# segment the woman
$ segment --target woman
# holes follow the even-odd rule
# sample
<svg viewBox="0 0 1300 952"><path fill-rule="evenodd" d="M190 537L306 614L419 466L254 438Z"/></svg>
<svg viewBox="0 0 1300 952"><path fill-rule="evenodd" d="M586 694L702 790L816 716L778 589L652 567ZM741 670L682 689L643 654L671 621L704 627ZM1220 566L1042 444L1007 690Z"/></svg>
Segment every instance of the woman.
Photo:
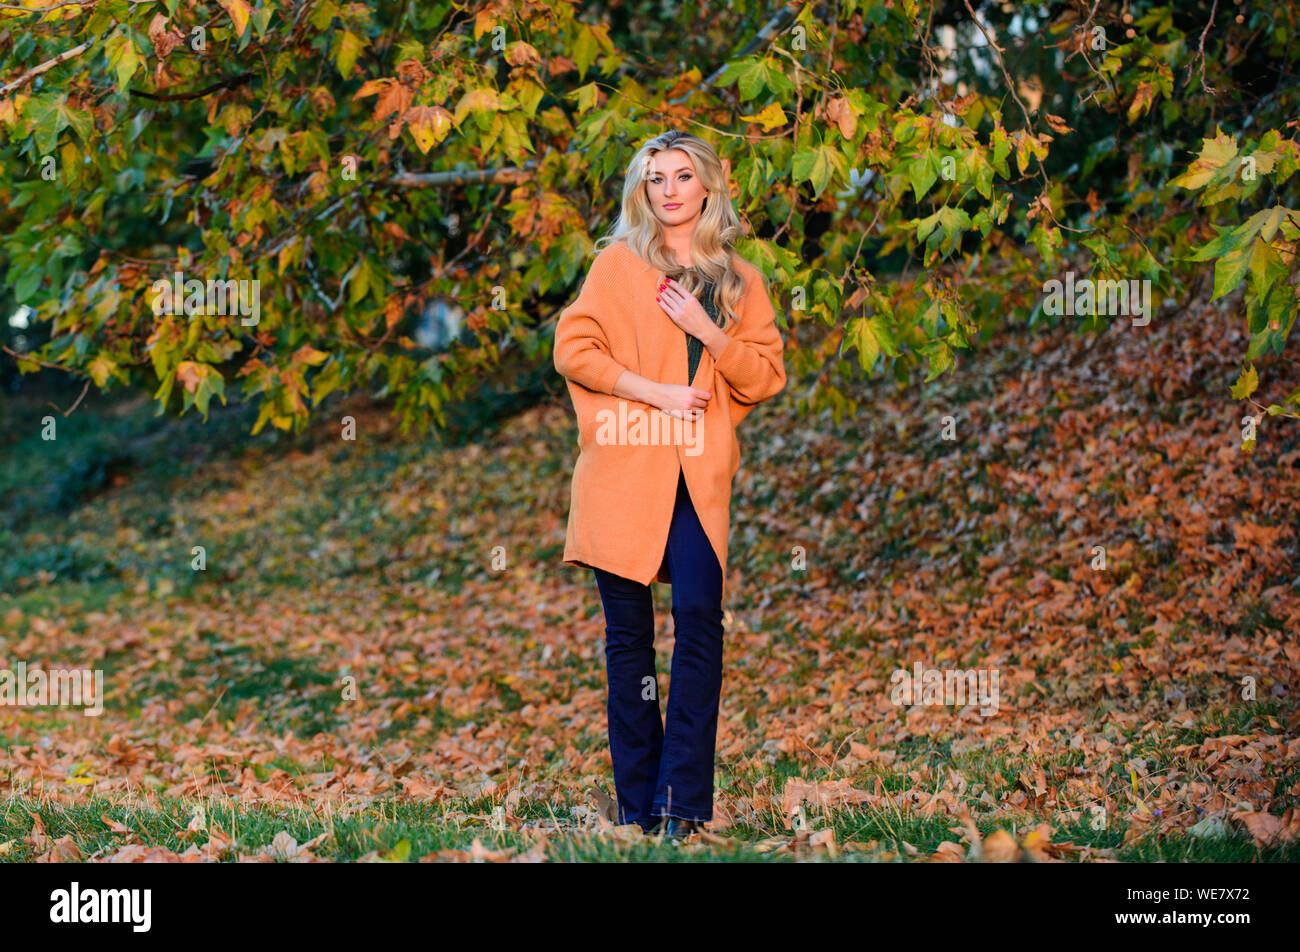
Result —
<svg viewBox="0 0 1300 952"><path fill-rule="evenodd" d="M786 384L782 341L761 271L734 253L732 244L742 231L727 192L727 170L708 142L675 130L653 139L638 151L627 170L620 218L598 252L576 300L562 311L555 330L554 367L565 378L577 419L579 452L573 475L564 562L592 568L604 609L610 745L620 821L678 838L712 819L714 751L722 674L723 620L731 483L740 463L735 427L757 404L778 394ZM671 583L675 638L666 726L660 719L655 660L651 580Z"/></svg>

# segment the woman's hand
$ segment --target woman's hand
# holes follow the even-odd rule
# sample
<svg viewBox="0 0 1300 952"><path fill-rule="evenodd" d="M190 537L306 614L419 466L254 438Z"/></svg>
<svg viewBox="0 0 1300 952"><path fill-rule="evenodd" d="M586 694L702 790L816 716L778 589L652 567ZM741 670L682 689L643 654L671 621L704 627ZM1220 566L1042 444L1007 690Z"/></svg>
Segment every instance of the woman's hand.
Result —
<svg viewBox="0 0 1300 952"><path fill-rule="evenodd" d="M652 404L669 415L687 420L697 420L703 415L712 396L710 392L688 386L660 384Z"/></svg>
<svg viewBox="0 0 1300 952"><path fill-rule="evenodd" d="M711 320L700 301L671 278L664 278L659 287L658 302L675 324L684 331L707 345L715 334L723 333L719 327Z"/></svg>

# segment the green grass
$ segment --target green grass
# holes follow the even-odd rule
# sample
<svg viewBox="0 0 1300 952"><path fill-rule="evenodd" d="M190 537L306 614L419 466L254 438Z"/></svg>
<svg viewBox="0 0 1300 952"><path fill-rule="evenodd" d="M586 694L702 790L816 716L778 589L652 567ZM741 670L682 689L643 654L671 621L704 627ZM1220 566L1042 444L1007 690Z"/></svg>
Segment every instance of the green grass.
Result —
<svg viewBox="0 0 1300 952"><path fill-rule="evenodd" d="M0 802L0 861L25 862L35 857L27 840L37 815L51 840L70 835L85 861L109 855L131 840L180 853L209 837L185 833L198 807L202 807L208 830L217 829L234 838L234 850L222 858L233 863L239 853L254 855L270 847L277 834L285 831L300 845L324 833L326 838L312 848L315 856L330 861L355 861L373 853L397 859L400 843L409 843L408 862L441 850L469 850L475 838L488 850L527 851L534 842L525 829L545 831L549 842L545 857L553 861L642 861L785 862L796 856L757 848L772 838L794 839L794 833L778 824L736 823L721 834L727 843L683 847L652 838L630 842L576 828L568 805L523 799L512 809L515 816L496 829L492 810L501 804L489 798L419 802L408 800L379 800L359 809L316 810L296 805L243 805L229 799L159 798L147 803L93 798L71 805L40 805L14 797ZM940 814L924 817L893 810L838 809L828 813L806 808L810 831L833 829L840 862L899 862L929 855L945 841L957 842L953 818ZM1219 839L1171 837L1124 844L1126 827L1120 824L1098 832L1086 822L1059 825L1056 839L1113 852L1113 858L1127 862L1295 862L1295 847L1258 850L1249 838L1239 833ZM981 835L986 837L1002 825L976 820ZM130 834L112 832L104 817L130 829ZM299 765L272 763L268 769L302 770ZM827 851L813 851L806 858L831 859Z"/></svg>

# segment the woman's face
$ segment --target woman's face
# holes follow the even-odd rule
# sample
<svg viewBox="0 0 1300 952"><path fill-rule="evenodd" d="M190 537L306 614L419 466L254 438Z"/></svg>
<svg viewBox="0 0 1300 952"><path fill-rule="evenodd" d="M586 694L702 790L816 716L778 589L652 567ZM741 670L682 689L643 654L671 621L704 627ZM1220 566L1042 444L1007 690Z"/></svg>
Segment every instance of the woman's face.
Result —
<svg viewBox="0 0 1300 952"><path fill-rule="evenodd" d="M665 225L678 225L692 221L702 213L706 191L694 168L690 157L686 152L676 149L665 149L652 156L653 170L646 183L647 196L657 218Z"/></svg>

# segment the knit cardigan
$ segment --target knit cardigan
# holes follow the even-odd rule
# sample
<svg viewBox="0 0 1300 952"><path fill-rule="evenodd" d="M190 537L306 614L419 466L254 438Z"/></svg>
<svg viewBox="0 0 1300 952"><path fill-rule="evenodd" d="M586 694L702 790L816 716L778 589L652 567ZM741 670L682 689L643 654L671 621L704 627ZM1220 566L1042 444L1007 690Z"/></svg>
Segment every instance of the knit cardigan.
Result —
<svg viewBox="0 0 1300 952"><path fill-rule="evenodd" d="M725 603L732 480L741 462L736 426L759 404L785 388L784 347L762 273L745 259L733 256L743 287L735 321L725 332L730 340L716 360L706 348L692 380L687 381L687 337L655 299L663 273L638 257L623 238L598 252L575 300L561 311L555 330L553 361L557 372L566 379L577 422L579 451L572 477L563 563L598 568L644 584L673 581L665 552L679 478L683 473L691 501L721 568ZM680 421L647 404L613 396L613 387L626 369L659 383L695 386L713 395L698 421Z"/></svg>

